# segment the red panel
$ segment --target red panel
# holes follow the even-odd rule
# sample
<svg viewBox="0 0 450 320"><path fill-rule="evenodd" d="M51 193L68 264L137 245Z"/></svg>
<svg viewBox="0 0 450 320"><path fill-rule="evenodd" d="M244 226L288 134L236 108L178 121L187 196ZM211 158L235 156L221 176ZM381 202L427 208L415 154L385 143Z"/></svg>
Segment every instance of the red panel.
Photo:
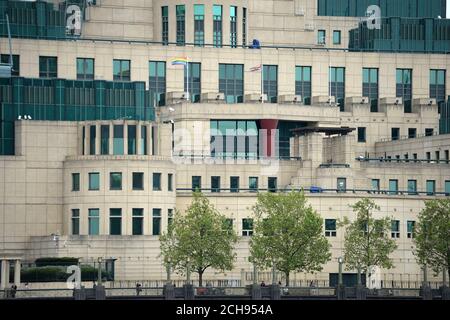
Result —
<svg viewBox="0 0 450 320"><path fill-rule="evenodd" d="M275 133L271 130L276 130L278 126L278 120L270 119L265 119L259 121L261 129L266 130L267 134L265 141L266 141L266 156L271 157L273 153L272 150L272 146Z"/></svg>

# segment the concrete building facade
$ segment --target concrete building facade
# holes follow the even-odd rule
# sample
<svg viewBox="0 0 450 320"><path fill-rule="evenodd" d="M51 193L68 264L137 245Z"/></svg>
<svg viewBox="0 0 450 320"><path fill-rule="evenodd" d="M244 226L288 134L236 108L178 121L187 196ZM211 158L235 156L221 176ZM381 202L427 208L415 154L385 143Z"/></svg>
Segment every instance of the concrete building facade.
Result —
<svg viewBox="0 0 450 320"><path fill-rule="evenodd" d="M239 238L235 268L226 274L210 269L204 277L232 285L251 284L252 265L248 262L250 234L249 223L258 192L304 189L309 201L324 219L324 233L332 245L332 260L317 274L295 274L292 281L318 280L329 281L337 271L337 258L343 254L344 230L326 228L344 217L354 218L350 205L368 196L382 208L376 216L389 216L395 221L391 236L397 240L398 248L393 255L395 268L382 271L382 281L420 282L423 276L413 254L413 227L425 200L447 197L450 193L450 137L445 116L450 92L450 58L445 48L421 52L414 50L351 50L349 35L362 24L359 17L324 15L323 1L289 0L245 0L208 2L160 0L130 1L96 0L92 6L83 1L59 1L36 2L8 1L0 4L0 13L9 15L12 33L13 77L0 80L0 257L5 257L2 270L9 260L30 262L39 257L78 257L87 262L102 258L115 260L115 278L119 280L163 280L167 275L159 254L159 237L175 214L182 214L192 201L192 188L199 187L217 208L230 219ZM82 13L79 34L66 25L69 5L77 5ZM9 64L8 39L5 35L3 21L0 36L1 63ZM190 69L186 86L186 68L172 65L172 60L187 57ZM426 13L413 19L430 19L438 26L448 23ZM238 144L226 145L227 136ZM31 18L22 18L25 11L31 13ZM450 32L441 36L450 41Z"/></svg>

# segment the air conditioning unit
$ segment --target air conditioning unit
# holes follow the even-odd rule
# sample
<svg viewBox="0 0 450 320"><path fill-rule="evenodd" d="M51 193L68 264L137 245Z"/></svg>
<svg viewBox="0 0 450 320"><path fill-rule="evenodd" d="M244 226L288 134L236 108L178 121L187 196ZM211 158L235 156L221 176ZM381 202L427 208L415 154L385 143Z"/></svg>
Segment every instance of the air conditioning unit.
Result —
<svg viewBox="0 0 450 320"><path fill-rule="evenodd" d="M225 99L224 93L203 93L201 96L201 101L204 102L223 102Z"/></svg>
<svg viewBox="0 0 450 320"><path fill-rule="evenodd" d="M254 103L263 102L267 101L267 94L262 94L264 95L254 93L252 94L246 94L245 97L245 102L248 103Z"/></svg>
<svg viewBox="0 0 450 320"><path fill-rule="evenodd" d="M169 103L171 102L175 102L180 101L187 100L187 93L185 92L171 92L167 93L167 99Z"/></svg>
<svg viewBox="0 0 450 320"><path fill-rule="evenodd" d="M279 103L301 103L302 101L302 99L300 95L280 95L278 98Z"/></svg>
<svg viewBox="0 0 450 320"><path fill-rule="evenodd" d="M12 66L8 64L0 64L0 78L11 78L12 70Z"/></svg>

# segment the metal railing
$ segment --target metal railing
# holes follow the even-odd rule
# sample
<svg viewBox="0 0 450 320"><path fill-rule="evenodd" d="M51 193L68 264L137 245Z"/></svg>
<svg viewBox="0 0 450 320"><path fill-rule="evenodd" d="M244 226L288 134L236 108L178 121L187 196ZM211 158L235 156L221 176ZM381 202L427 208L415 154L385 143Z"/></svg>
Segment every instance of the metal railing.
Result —
<svg viewBox="0 0 450 320"><path fill-rule="evenodd" d="M376 158L371 158L357 157L359 158L355 158L355 160L360 162L377 163L399 163L420 164L450 164L450 159L438 159L440 160L434 159L417 159L411 158L413 159L407 158L382 158L384 157Z"/></svg>

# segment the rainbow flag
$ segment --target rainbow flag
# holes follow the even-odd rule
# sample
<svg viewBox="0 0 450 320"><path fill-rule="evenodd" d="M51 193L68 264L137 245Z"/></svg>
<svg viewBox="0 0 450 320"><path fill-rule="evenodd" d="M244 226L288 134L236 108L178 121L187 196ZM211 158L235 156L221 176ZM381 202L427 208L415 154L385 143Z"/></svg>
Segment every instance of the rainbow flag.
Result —
<svg viewBox="0 0 450 320"><path fill-rule="evenodd" d="M172 59L172 60L171 64L174 65L182 65L186 66L188 62L188 58L186 57L180 57L176 58Z"/></svg>

